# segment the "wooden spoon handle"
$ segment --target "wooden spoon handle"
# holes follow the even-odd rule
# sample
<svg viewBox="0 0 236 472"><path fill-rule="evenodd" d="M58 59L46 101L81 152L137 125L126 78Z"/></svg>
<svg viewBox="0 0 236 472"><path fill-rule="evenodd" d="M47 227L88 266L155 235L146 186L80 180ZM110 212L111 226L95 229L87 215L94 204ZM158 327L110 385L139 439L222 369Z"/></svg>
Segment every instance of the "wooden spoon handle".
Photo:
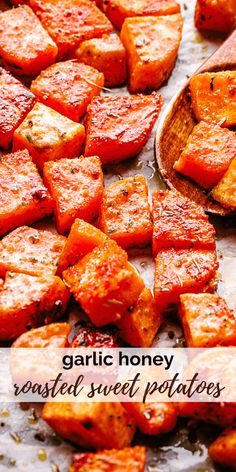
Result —
<svg viewBox="0 0 236 472"><path fill-rule="evenodd" d="M196 73L203 72L210 72L224 70L232 70L236 69L236 29L232 33L223 43L199 68Z"/></svg>

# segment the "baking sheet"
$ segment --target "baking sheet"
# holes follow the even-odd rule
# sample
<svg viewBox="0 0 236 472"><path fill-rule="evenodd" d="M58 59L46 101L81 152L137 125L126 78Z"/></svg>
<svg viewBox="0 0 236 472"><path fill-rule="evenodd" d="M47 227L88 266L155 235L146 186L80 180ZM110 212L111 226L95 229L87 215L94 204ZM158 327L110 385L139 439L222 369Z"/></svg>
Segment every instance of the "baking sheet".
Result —
<svg viewBox="0 0 236 472"><path fill-rule="evenodd" d="M20 472L66 472L71 459L71 453L76 449L58 437L40 418L40 405L11 405L0 405L0 472L6 472L10 470ZM168 435L149 438L138 434L135 438L135 442L139 444L146 444L148 448L148 456L146 472L208 472L219 471L208 457L207 448L208 444L214 440L218 433L218 427L200 424L195 421L181 419L178 423L177 428ZM182 84L215 49L223 40L212 36L203 37L193 26L193 15L195 0L187 0L186 2L180 1L185 20L182 43L175 69L168 83L160 89L166 105ZM235 265L236 239L235 222L229 219L222 220L218 218L212 220L217 230L217 243L220 266L218 292L226 298L231 308L236 309L236 269ZM138 157L122 164L108 167L105 171L105 180L106 184L121 178L140 173L147 177L150 191L165 187L158 175L155 162L154 149L154 130L148 143ZM158 335L156 342L156 346L181 346L183 342L182 332L180 327L175 319L167 319ZM154 266L151 255L150 250L144 250L137 253L130 253L130 259L140 272L148 287L153 288L153 276ZM70 315L70 319L75 323L78 314L74 308ZM112 94L120 93L124 94L128 93L126 88L112 90ZM37 227L51 227L51 222L37 224ZM5 9L5 4L0 0L0 9Z"/></svg>

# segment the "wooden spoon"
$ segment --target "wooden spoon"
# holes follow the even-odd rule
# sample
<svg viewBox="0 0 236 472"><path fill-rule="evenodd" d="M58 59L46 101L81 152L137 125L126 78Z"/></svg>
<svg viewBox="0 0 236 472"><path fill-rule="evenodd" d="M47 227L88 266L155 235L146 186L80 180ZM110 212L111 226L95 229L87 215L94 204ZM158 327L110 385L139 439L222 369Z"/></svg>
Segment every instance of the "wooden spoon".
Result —
<svg viewBox="0 0 236 472"><path fill-rule="evenodd" d="M182 151L186 145L187 140L192 130L196 123L191 107L191 102L189 94L189 79L177 94L172 99L159 121L155 141L155 154L160 173L169 188L177 190L203 207L206 211L220 215L225 215L230 212L224 208L218 203L214 201L207 195L206 191L197 184L183 176L174 170L173 165L178 159ZM195 74L202 72L209 72L227 70L236 70L236 29L213 55L197 70Z"/></svg>

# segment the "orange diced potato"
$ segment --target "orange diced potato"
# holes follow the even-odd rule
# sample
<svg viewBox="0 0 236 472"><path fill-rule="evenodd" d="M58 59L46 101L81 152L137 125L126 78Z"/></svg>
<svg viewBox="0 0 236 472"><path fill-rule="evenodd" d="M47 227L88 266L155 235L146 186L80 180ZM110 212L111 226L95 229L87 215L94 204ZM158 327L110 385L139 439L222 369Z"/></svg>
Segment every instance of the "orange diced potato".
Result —
<svg viewBox="0 0 236 472"><path fill-rule="evenodd" d="M81 322L78 329L77 323L76 326L76 334L70 345L71 348L87 347L88 348L114 348L118 347L116 335L111 333L107 330L102 329L98 330L89 324Z"/></svg>
<svg viewBox="0 0 236 472"><path fill-rule="evenodd" d="M102 203L100 211L100 229L112 239L114 239L121 247L126 248L134 246L146 246L151 242L152 234L152 221L148 198L148 188L146 180L143 175L136 175L122 180L116 181L111 184L105 189Z"/></svg>
<svg viewBox="0 0 236 472"><path fill-rule="evenodd" d="M144 288L135 304L130 306L117 324L119 336L126 342L132 346L145 348L151 346L158 330L161 324L161 316L157 309L152 293L148 288Z"/></svg>
<svg viewBox="0 0 236 472"><path fill-rule="evenodd" d="M121 32L121 39L127 51L128 60L130 92L133 93L153 89L158 89L169 77L175 64L181 39L183 19L180 13L175 15L154 17L154 16L128 18L124 21Z"/></svg>
<svg viewBox="0 0 236 472"><path fill-rule="evenodd" d="M131 403L124 403L124 406L130 414L134 417L137 427L142 433L150 435L154 435L166 433L172 430L176 426L177 416L177 410L175 406L171 403L137 403L133 402Z"/></svg>
<svg viewBox="0 0 236 472"><path fill-rule="evenodd" d="M103 246L105 242L109 239L104 233L92 225L78 218L77 218L72 226L69 234L64 248L60 257L58 267L58 274L60 275L64 270L73 265L77 263L80 259L93 250L96 246Z"/></svg>
<svg viewBox="0 0 236 472"><path fill-rule="evenodd" d="M180 5L174 0L103 0L102 2L103 10L109 19L117 29L121 29L124 21L127 17L149 16L151 15L156 16L167 15L171 15L180 12Z"/></svg>
<svg viewBox="0 0 236 472"><path fill-rule="evenodd" d="M50 195L41 178L36 167L31 158L27 150L24 150L3 156L0 161L0 192L1 196L0 203L0 235L1 235L21 225L31 223L51 214L53 210L53 202Z"/></svg>
<svg viewBox="0 0 236 472"><path fill-rule="evenodd" d="M0 340L7 340L15 339L23 333L30 329L52 321L62 316L69 300L69 292L60 278L52 275L36 277L30 275L11 272L7 272L3 290L0 293Z"/></svg>
<svg viewBox="0 0 236 472"><path fill-rule="evenodd" d="M72 159L62 159L59 161L50 161L45 164L43 173L45 183L49 190L54 201L56 222L58 231L62 233L69 231L74 221L77 217L89 222L98 216L103 194L103 175L99 158L95 156L87 158L83 157Z"/></svg>
<svg viewBox="0 0 236 472"><path fill-rule="evenodd" d="M80 124L76 123L52 109L40 103L36 103L34 107L26 117L19 127L14 131L13 150L15 150L27 148L40 171L42 171L44 163L50 160L58 160L64 157L69 158L73 158L80 155L85 136L84 126Z"/></svg>
<svg viewBox="0 0 236 472"><path fill-rule="evenodd" d="M87 107L94 96L99 94L104 84L104 78L102 73L87 65L78 63L76 60L71 61L60 62L53 65L43 71L31 84L31 91L36 95L40 102L52 108L68 118L76 122L80 121L81 117L85 114Z"/></svg>
<svg viewBox="0 0 236 472"><path fill-rule="evenodd" d="M236 137L235 133L226 129L222 129L220 126L202 121L194 127L193 131L188 140L186 147L178 160L174 165L175 170L190 178L206 189L210 189L216 186L227 170L231 161L236 155Z"/></svg>
<svg viewBox="0 0 236 472"><path fill-rule="evenodd" d="M206 293L200 294L189 294L180 295L180 302L179 315L183 326L186 342L188 347L213 347L219 345L227 345L236 346L236 320L234 315L227 305L224 299L220 298L217 294L210 294Z"/></svg>
<svg viewBox="0 0 236 472"><path fill-rule="evenodd" d="M235 421L236 417L236 406L228 403L216 403L206 402L208 403L200 402L188 402L186 403L179 403L178 406L180 416L193 418L199 420L209 423L216 424L222 427L227 426L231 424Z"/></svg>
<svg viewBox="0 0 236 472"><path fill-rule="evenodd" d="M93 251L88 254L75 265L63 272L63 278L71 292L95 325L99 326L118 321L129 307L135 303L144 287L144 283L133 266L128 263L128 255L113 241L108 241L101 247L96 247Z"/></svg>
<svg viewBox="0 0 236 472"><path fill-rule="evenodd" d="M171 191L158 191L153 193L153 255L155 257L160 249L173 247L180 248L186 248L190 247L206 249L215 249L215 231L213 225L210 224L207 216L202 208L176 191Z"/></svg>
<svg viewBox="0 0 236 472"><path fill-rule="evenodd" d="M138 446L117 450L114 449L110 450L105 450L94 453L89 452L77 453L73 456L73 462L69 469L69 472L84 472L88 471L93 472L144 472L146 460L146 447Z"/></svg>
<svg viewBox="0 0 236 472"><path fill-rule="evenodd" d="M211 192L211 196L220 203L227 208L235 209L236 205L236 158L234 158L229 167L227 171L223 177L217 185Z"/></svg>
<svg viewBox="0 0 236 472"><path fill-rule="evenodd" d="M49 231L39 230L25 226L23 226L18 228L3 238L0 242L0 276L4 276L7 270L36 276L47 275L52 275L56 273L59 259L67 238L54 234Z"/></svg>
<svg viewBox="0 0 236 472"><path fill-rule="evenodd" d="M208 284L215 278L218 265L215 250L181 249L173 249L162 250L157 254L156 261L154 292L154 296L157 307L160 311L165 311L174 307L178 304L180 295L184 293L198 293L209 289Z"/></svg>
<svg viewBox="0 0 236 472"><path fill-rule="evenodd" d="M43 26L48 32L57 45L58 47L58 58L61 59L72 54L82 41L95 37L99 37L106 33L110 33L113 29L112 25L106 17L96 6L93 2L86 0L30 0L30 5L41 21Z"/></svg>
<svg viewBox="0 0 236 472"><path fill-rule="evenodd" d="M100 449L105 448L109 449L116 448L121 449L130 445L134 434L135 428L134 423L132 419L120 403L110 402L102 403L76 403L56 402L49 403L44 406L42 414L43 419L59 434L63 437L83 447Z"/></svg>
<svg viewBox="0 0 236 472"><path fill-rule="evenodd" d="M60 348L64 348L68 346L68 337L71 331L71 327L69 323L53 323L48 325L30 330L30 331L22 334L12 345L13 348L51 348L55 349Z"/></svg>
<svg viewBox="0 0 236 472"><path fill-rule="evenodd" d="M222 71L218 72L204 73L193 76L190 80L190 88L193 111L198 121L204 120L208 122L217 123L223 127L236 126L236 71Z"/></svg>
<svg viewBox="0 0 236 472"><path fill-rule="evenodd" d="M231 428L230 427L223 431L219 437L213 442L209 448L209 454L213 461L223 465L234 469L236 464L236 430L235 426Z"/></svg>
<svg viewBox="0 0 236 472"><path fill-rule="evenodd" d="M197 0L195 12L195 25L197 29L204 30L211 30L224 32L228 32L233 29L236 25L236 17L235 0Z"/></svg>
<svg viewBox="0 0 236 472"><path fill-rule="evenodd" d="M19 75L33 76L37 74L43 69L55 62L57 55L57 46L45 30L36 16L29 6L25 5L20 7L1 12L0 17L0 54L2 57L2 63L4 67Z"/></svg>
<svg viewBox="0 0 236 472"><path fill-rule="evenodd" d="M7 149L9 148L12 140L14 131L19 125L33 106L35 102L35 98L33 94L19 81L2 68L0 66L0 147Z"/></svg>
<svg viewBox="0 0 236 472"><path fill-rule="evenodd" d="M119 86L125 83L127 77L126 60L126 51L118 35L114 34L107 35L107 34L99 38L94 38L83 42L76 51L75 56L79 61L93 67L103 73L105 78L105 85L110 87Z"/></svg>
<svg viewBox="0 0 236 472"><path fill-rule="evenodd" d="M152 129L161 109L163 101L159 94L155 93L148 96L141 95L131 96L106 96L94 98L88 108L88 113L86 125L87 130L86 139L85 155L98 155L103 163L127 159L134 156L140 152L146 143L150 135Z"/></svg>

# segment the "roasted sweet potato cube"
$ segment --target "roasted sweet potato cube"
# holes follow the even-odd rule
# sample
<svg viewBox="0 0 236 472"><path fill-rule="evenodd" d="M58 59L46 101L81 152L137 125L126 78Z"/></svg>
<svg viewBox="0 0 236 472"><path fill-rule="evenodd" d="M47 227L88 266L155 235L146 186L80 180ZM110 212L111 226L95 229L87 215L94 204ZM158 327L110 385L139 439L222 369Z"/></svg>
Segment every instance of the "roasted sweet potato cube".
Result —
<svg viewBox="0 0 236 472"><path fill-rule="evenodd" d="M155 16L170 15L175 14L180 12L180 5L174 0L109 0L103 0L102 3L103 10L109 19L117 29L121 29L124 21L127 17L150 16L150 15Z"/></svg>
<svg viewBox="0 0 236 472"><path fill-rule="evenodd" d="M131 96L106 96L94 98L88 108L87 122L86 126L87 130L86 140L85 155L98 155L103 163L115 161L120 161L134 156L140 152L146 143L149 137L154 124L160 112L163 101L159 94L154 93L148 96L141 95Z"/></svg>
<svg viewBox="0 0 236 472"><path fill-rule="evenodd" d="M161 323L161 316L157 309L152 293L147 287L141 293L136 303L130 306L117 324L119 336L126 342L132 346L145 348L151 346Z"/></svg>
<svg viewBox="0 0 236 472"><path fill-rule="evenodd" d="M101 230L118 243L121 247L126 248L134 246L146 246L151 242L152 234L152 221L148 198L148 188L146 180L143 175L135 175L135 176L114 182L107 187L104 192L103 199L100 211L100 221L99 225Z"/></svg>
<svg viewBox="0 0 236 472"><path fill-rule="evenodd" d="M85 0L30 0L30 5L39 18L45 28L58 46L58 58L61 59L67 57L72 54L82 41L95 37L99 37L106 33L110 33L113 29L112 25L106 17L96 6L93 2Z"/></svg>
<svg viewBox="0 0 236 472"><path fill-rule="evenodd" d="M168 79L174 67L176 60L181 39L183 19L180 13L175 15L161 16L158 17L152 16L128 18L124 21L121 32L121 39L126 49L127 53L129 73L129 84L130 92L134 93L152 89L156 90Z"/></svg>
<svg viewBox="0 0 236 472"><path fill-rule="evenodd" d="M185 403L178 403L179 416L188 417L203 421L207 423L217 424L222 427L231 425L235 421L236 417L236 406L229 403L216 403L206 402L208 403L200 402L189 402Z"/></svg>
<svg viewBox="0 0 236 472"><path fill-rule="evenodd" d="M87 347L92 348L113 348L118 347L116 335L104 330L99 330L87 324L81 323L78 329L76 325L76 334L72 341L70 345L71 348Z"/></svg>
<svg viewBox="0 0 236 472"><path fill-rule="evenodd" d="M25 274L20 274L13 272L7 272L3 289L0 293L0 340L7 340L15 339L23 333L32 328L42 325L46 322L50 322L62 316L69 300L69 292L60 278L55 276L50 275L37 277Z"/></svg>
<svg viewBox="0 0 236 472"><path fill-rule="evenodd" d="M192 179L207 190L211 189L217 185L227 170L231 161L236 155L236 137L235 133L227 129L222 129L220 126L202 121L194 127L193 131L188 140L186 147L175 164L174 167L177 171Z"/></svg>
<svg viewBox="0 0 236 472"><path fill-rule="evenodd" d="M107 35L107 34L99 38L94 38L83 42L76 51L75 56L79 61L95 68L104 74L105 81L105 85L110 87L123 85L125 82L127 77L126 58L126 51L118 35L114 34Z"/></svg>
<svg viewBox="0 0 236 472"><path fill-rule="evenodd" d="M222 432L220 436L210 445L209 450L209 454L213 461L228 467L235 469L236 459L236 430L235 426L228 428Z"/></svg>
<svg viewBox="0 0 236 472"><path fill-rule="evenodd" d="M43 69L55 62L57 55L57 46L42 26L37 17L27 5L1 12L0 17L0 54L2 57L2 63L5 68L19 75L29 76L33 76L37 74Z"/></svg>
<svg viewBox="0 0 236 472"><path fill-rule="evenodd" d="M68 346L68 337L71 331L71 327L69 323L51 323L51 324L30 330L29 332L24 333L18 338L15 341L12 345L13 348L52 348L54 349L61 348L61 349Z"/></svg>
<svg viewBox="0 0 236 472"><path fill-rule="evenodd" d="M101 231L92 225L78 218L77 218L72 226L69 234L64 248L60 257L58 267L58 274L60 275L64 270L70 266L74 265L83 257L94 249L95 247L104 245L104 244L109 238Z"/></svg>
<svg viewBox="0 0 236 472"><path fill-rule="evenodd" d="M181 249L175 249L173 248L159 251L156 257L155 279L154 288L154 296L157 307L160 311L165 311L174 307L178 304L180 295L184 293L198 293L209 289L208 284L215 278L218 265L215 250Z"/></svg>
<svg viewBox="0 0 236 472"><path fill-rule="evenodd" d="M186 248L191 247L207 249L215 249L215 231L213 225L210 224L207 216L201 207L176 191L171 191L158 191L153 193L153 254L155 257L160 249L173 247L180 248Z"/></svg>
<svg viewBox="0 0 236 472"><path fill-rule="evenodd" d="M42 416L45 421L59 434L63 437L83 447L101 449L105 448L109 449L116 448L120 449L129 446L132 440L134 434L135 428L133 420L120 403L98 403L58 403L46 403L43 409Z"/></svg>
<svg viewBox="0 0 236 472"><path fill-rule="evenodd" d="M40 171L42 171L44 163L50 160L58 160L64 157L69 158L73 158L80 155L85 136L84 126L80 124L76 123L52 109L40 103L36 103L34 107L26 117L19 127L14 131L13 146L13 150L15 150L27 148Z"/></svg>
<svg viewBox="0 0 236 472"><path fill-rule="evenodd" d="M1 235L21 225L31 223L51 214L53 210L53 201L39 174L37 169L30 156L27 149L3 156L0 161L0 192L1 196L0 205L0 235Z"/></svg>
<svg viewBox="0 0 236 472"><path fill-rule="evenodd" d="M224 299L215 294L204 293L200 294L189 294L180 295L180 302L179 315L183 326L186 342L188 347L213 347L219 345L228 346L226 345L236 346L236 320L234 315L227 305Z"/></svg>
<svg viewBox="0 0 236 472"><path fill-rule="evenodd" d="M223 127L236 126L236 71L222 71L220 72L203 73L193 76L190 80L190 89L193 111L198 121L202 120L218 124Z"/></svg>
<svg viewBox="0 0 236 472"><path fill-rule="evenodd" d="M60 161L50 161L45 163L43 172L44 176L44 181L50 192L54 201L56 222L58 231L64 233L70 230L71 226L77 217L89 222L98 216L103 194L103 175L100 160L97 156L85 157L81 156L80 158L68 159L60 159Z"/></svg>
<svg viewBox="0 0 236 472"><path fill-rule="evenodd" d="M7 270L36 276L45 275L45 274L52 275L56 273L58 264L58 260L66 242L66 238L57 234L54 234L49 231L39 230L25 226L23 226L18 228L3 238L0 242L0 276L4 276Z"/></svg>
<svg viewBox="0 0 236 472"><path fill-rule="evenodd" d="M0 147L7 149L9 148L13 138L13 132L19 125L33 106L35 102L35 97L23 84L2 68L0 66Z"/></svg>
<svg viewBox="0 0 236 472"><path fill-rule="evenodd" d="M89 470L91 472L107 472L111 471L116 472L144 472L146 460L146 447L138 446L116 450L115 449L109 450L105 450L94 453L90 453L86 452L82 453L78 453L73 456L73 462L69 469L69 472L85 472Z"/></svg>
<svg viewBox="0 0 236 472"><path fill-rule="evenodd" d="M236 158L234 158L229 167L227 171L223 177L212 191L211 196L225 207L231 209L235 209L236 205Z"/></svg>
<svg viewBox="0 0 236 472"><path fill-rule="evenodd" d="M128 255L113 241L108 241L101 247L96 247L93 251L88 254L75 265L63 272L63 279L73 295L96 326L100 326L117 321L122 317L129 306L135 303L144 287L144 283L133 266L128 263Z"/></svg>
<svg viewBox="0 0 236 472"><path fill-rule="evenodd" d="M130 414L134 417L137 427L142 433L150 435L154 435L166 433L170 431L175 427L177 419L177 410L175 406L171 403L137 403L133 402L131 403L124 403L124 406Z"/></svg>
<svg viewBox="0 0 236 472"><path fill-rule="evenodd" d="M73 121L78 122L85 113L92 97L99 94L104 84L104 77L102 73L87 65L78 63L76 60L56 63L45 70L31 83L31 91L36 95L40 102L52 108Z"/></svg>
<svg viewBox="0 0 236 472"><path fill-rule="evenodd" d="M195 11L195 25L197 29L204 30L211 30L215 31L228 32L234 28L236 24L236 19L235 0L197 0Z"/></svg>

